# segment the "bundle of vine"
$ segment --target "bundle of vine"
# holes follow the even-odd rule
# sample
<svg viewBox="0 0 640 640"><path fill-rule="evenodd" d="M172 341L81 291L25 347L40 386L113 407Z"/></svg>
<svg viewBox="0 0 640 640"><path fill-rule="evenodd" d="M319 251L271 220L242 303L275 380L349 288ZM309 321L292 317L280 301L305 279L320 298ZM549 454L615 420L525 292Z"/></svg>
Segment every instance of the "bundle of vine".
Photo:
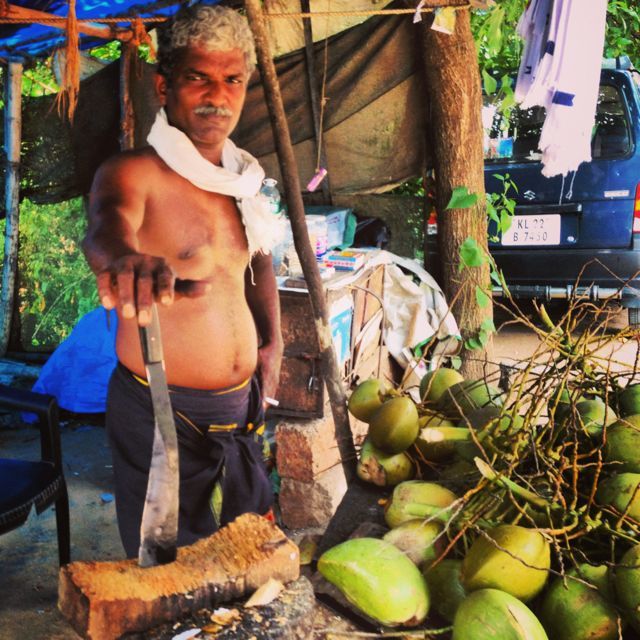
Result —
<svg viewBox="0 0 640 640"><path fill-rule="evenodd" d="M324 553L318 568L359 610L388 626L427 625L434 620L453 625L440 630L458 640L483 640L487 638L623 639L625 626L640 634L640 376L637 357L633 366L616 361L616 348L633 335L630 328L613 334L606 329L610 314L589 304L573 304L559 322L553 323L542 306L538 309L542 327L524 320L541 338L534 357L513 367L508 386L499 371L480 380L466 380L452 368L438 368L422 377L417 403L407 388L389 388L388 383L374 379L363 382L351 394L348 407L354 416L370 425L360 453L357 472L361 479L394 489L384 508L389 531L382 540L350 540ZM379 576L407 560L394 583Z"/></svg>

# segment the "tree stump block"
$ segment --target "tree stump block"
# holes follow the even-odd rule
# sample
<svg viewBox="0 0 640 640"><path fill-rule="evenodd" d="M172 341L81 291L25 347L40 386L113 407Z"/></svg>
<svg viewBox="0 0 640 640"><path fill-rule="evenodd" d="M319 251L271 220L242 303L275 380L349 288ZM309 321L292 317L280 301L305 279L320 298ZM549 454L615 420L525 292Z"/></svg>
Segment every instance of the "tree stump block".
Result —
<svg viewBox="0 0 640 640"><path fill-rule="evenodd" d="M126 633L146 631L167 621L175 621L189 614L216 604L240 598L254 591L271 577L285 583L299 578L299 552L297 546L274 524L255 514L245 514L212 535L189 546L180 548L175 563L149 568L140 568L135 560L103 562L75 562L60 568L58 608L79 634L90 640L113 640Z"/></svg>
<svg viewBox="0 0 640 640"><path fill-rule="evenodd" d="M302 575L299 579L289 584L283 592L269 604L245 609L242 604L229 604L224 607L234 608L237 614L233 622L218 629L212 622L213 608L199 611L177 624L167 623L143 634L127 634L126 640L172 640L175 636L193 629L201 629L196 638L200 640L258 640L308 640L313 637L314 611L316 607L315 595L311 582Z"/></svg>

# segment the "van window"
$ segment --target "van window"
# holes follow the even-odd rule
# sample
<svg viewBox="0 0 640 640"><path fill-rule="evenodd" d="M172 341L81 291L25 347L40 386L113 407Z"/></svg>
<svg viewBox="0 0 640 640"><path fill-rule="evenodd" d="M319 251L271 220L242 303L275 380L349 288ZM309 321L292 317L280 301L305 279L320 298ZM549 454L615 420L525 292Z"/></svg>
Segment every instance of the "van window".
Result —
<svg viewBox="0 0 640 640"><path fill-rule="evenodd" d="M500 112L496 103L492 101L492 97L485 97L483 109L484 145L484 157L487 162L517 162L538 161L542 158L538 145L546 110L541 106L524 110L514 107L506 113ZM623 156L631 151L631 138L629 118L626 104L619 90L615 86L602 84L600 88L595 122L592 138L592 155L594 159L605 159Z"/></svg>

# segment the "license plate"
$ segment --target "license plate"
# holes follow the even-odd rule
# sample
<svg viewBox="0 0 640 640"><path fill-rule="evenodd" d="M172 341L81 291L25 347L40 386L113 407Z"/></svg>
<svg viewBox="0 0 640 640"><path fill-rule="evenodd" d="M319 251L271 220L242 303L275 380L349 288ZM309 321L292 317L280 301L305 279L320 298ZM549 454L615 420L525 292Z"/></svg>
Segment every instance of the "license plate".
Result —
<svg viewBox="0 0 640 640"><path fill-rule="evenodd" d="M503 233L501 243L504 246L539 245L560 245L561 214L549 214L547 215L538 215L514 216L510 227L507 231Z"/></svg>

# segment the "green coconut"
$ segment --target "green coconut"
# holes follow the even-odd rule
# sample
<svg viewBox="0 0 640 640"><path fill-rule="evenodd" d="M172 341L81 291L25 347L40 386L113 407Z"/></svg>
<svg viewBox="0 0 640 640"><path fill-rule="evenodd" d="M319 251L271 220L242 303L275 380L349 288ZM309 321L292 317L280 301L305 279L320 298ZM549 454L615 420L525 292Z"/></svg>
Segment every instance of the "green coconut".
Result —
<svg viewBox="0 0 640 640"><path fill-rule="evenodd" d="M506 524L495 527L486 532L488 537L481 535L473 542L463 561L462 580L465 589L470 592L480 589L491 588L502 590L523 601L528 601L537 595L543 588L547 580L550 566L550 546L546 539L536 530L515 525Z"/></svg>
<svg viewBox="0 0 640 640"><path fill-rule="evenodd" d="M410 520L432 518L441 522L446 522L452 513L448 507L458 498L453 492L435 483L418 480L410 480L399 484L394 488L391 498L386 504L384 517L387 524L392 529Z"/></svg>
<svg viewBox="0 0 640 640"><path fill-rule="evenodd" d="M439 407L448 415L456 415L461 416L469 414L473 410L489 406L502 406L503 402L503 396L500 390L482 380L464 380L449 387L441 397Z"/></svg>
<svg viewBox="0 0 640 640"><path fill-rule="evenodd" d="M424 375L420 382L419 392L422 402L429 404L436 405L449 387L464 380L463 376L454 369L446 368L439 368Z"/></svg>
<svg viewBox="0 0 640 640"><path fill-rule="evenodd" d="M624 473L615 474L600 481L596 495L597 500L601 504L612 506L620 512L626 512L628 516L635 520L640 520L640 491L635 491L640 482L640 473L622 472Z"/></svg>
<svg viewBox="0 0 640 640"><path fill-rule="evenodd" d="M373 414L371 418L368 434L373 444L378 448L388 453L399 453L407 449L416 440L419 431L418 414L415 403L410 398L402 396L385 401Z"/></svg>
<svg viewBox="0 0 640 640"><path fill-rule="evenodd" d="M357 475L361 479L379 486L394 486L401 482L412 479L415 474L415 465L409 456L403 452L396 454L388 454L376 448L368 437L364 439L357 466Z"/></svg>
<svg viewBox="0 0 640 640"><path fill-rule="evenodd" d="M605 448L605 460L608 462L614 462L621 463L615 466L616 470L638 473L640 473L640 415L630 415L613 423L607 430L607 436Z"/></svg>
<svg viewBox="0 0 640 640"><path fill-rule="evenodd" d="M554 581L544 595L539 617L550 639L555 640L616 640L618 636L618 616L614 606L604 597L608 590L607 580L608 568L603 565L594 567L590 565L584 564L567 572L567 579L558 578ZM576 576L592 584L595 588L571 578Z"/></svg>
<svg viewBox="0 0 640 640"><path fill-rule="evenodd" d="M383 539L393 544L407 555L407 556L416 566L421 567L426 563L435 560L444 549L445 545L444 539L438 539L443 530L442 524L434 521L428 522L421 519L416 519L405 522L384 535Z"/></svg>
<svg viewBox="0 0 640 640"><path fill-rule="evenodd" d="M467 595L461 581L462 560L454 559L444 559L432 568L427 568L424 573L428 585L431 598L432 607L446 622L453 622L455 614L460 604Z"/></svg>
<svg viewBox="0 0 640 640"><path fill-rule="evenodd" d="M357 419L368 423L376 410L381 407L385 399L386 388L383 382L377 379L368 379L358 385L351 394L348 401L348 409L353 416Z"/></svg>
<svg viewBox="0 0 640 640"><path fill-rule="evenodd" d="M620 562L615 571L615 587L616 599L622 610L623 616L638 633L640 633L640 543L630 548L622 557Z"/></svg>
<svg viewBox="0 0 640 640"><path fill-rule="evenodd" d="M584 429L590 437L596 438L601 436L604 426L608 426L617 420L617 416L612 409L599 399L583 400L576 404L576 412L580 427Z"/></svg>
<svg viewBox="0 0 640 640"><path fill-rule="evenodd" d="M406 555L390 542L373 538L355 538L346 541L326 551L318 560L318 569L325 579L335 585L354 606L370 617L387 626L414 626L421 623L426 617L429 609L429 596L427 584L420 571Z"/></svg>
<svg viewBox="0 0 640 640"><path fill-rule="evenodd" d="M624 389L619 396L618 400L618 404L620 415L624 417L637 414L640 414L640 384L631 384Z"/></svg>
<svg viewBox="0 0 640 640"><path fill-rule="evenodd" d="M452 640L548 640L543 626L530 609L522 602L508 593L495 589L482 589L472 593L460 603L454 618ZM569 635L564 639L569 640Z"/></svg>
<svg viewBox="0 0 640 640"><path fill-rule="evenodd" d="M479 441L484 447L486 442L490 443L492 439L513 434L521 430L524 424L524 418L519 415L513 416L495 405L490 405L469 412L462 417L457 425L461 428L472 429L476 434ZM463 459L471 461L477 456L481 455L478 445L472 440L456 442L455 447L456 453Z"/></svg>
<svg viewBox="0 0 640 640"><path fill-rule="evenodd" d="M447 440L443 435L443 441L435 441L423 435L423 430L443 427L450 428L455 427L454 423L439 414L430 411L419 418L419 433L414 443L419 453L419 457L430 462L441 462L450 459L455 452L455 443Z"/></svg>

